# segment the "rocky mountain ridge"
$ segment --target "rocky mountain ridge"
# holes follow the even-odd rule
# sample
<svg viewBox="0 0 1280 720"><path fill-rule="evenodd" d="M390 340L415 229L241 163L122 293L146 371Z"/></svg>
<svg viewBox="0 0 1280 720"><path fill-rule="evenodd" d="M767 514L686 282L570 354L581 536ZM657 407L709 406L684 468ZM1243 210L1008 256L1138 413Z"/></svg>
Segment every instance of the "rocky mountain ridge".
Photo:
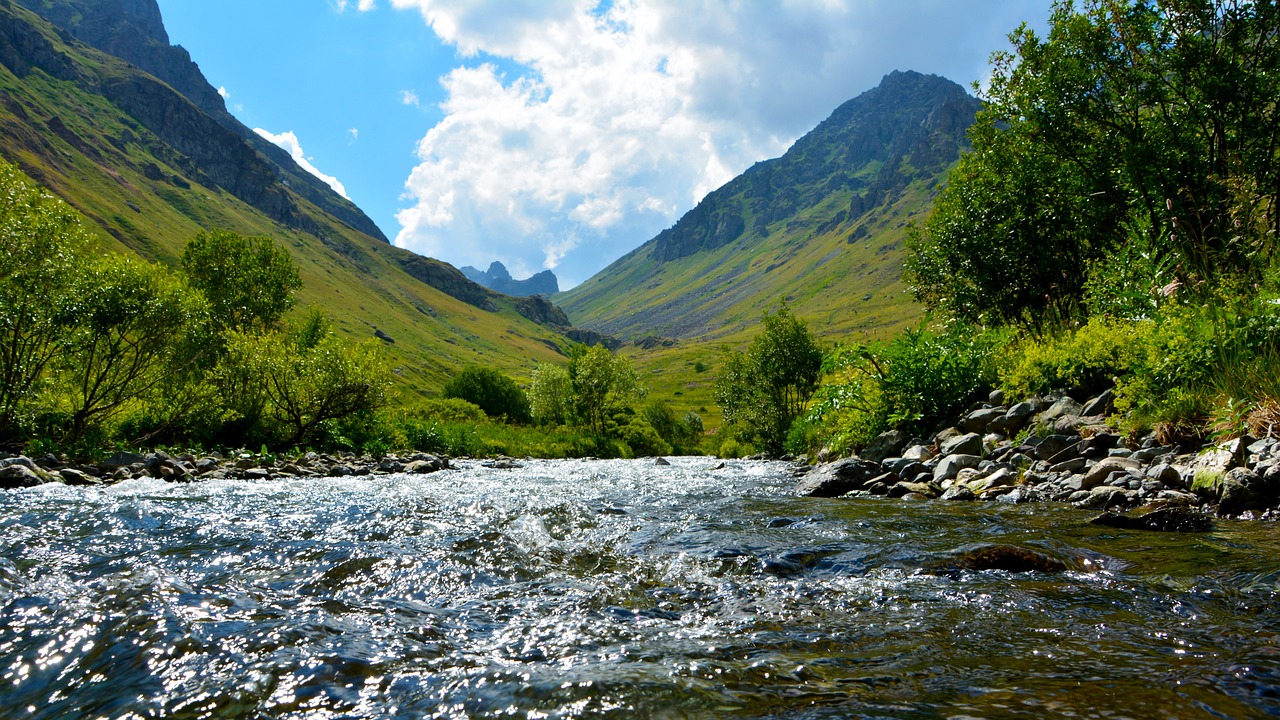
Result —
<svg viewBox="0 0 1280 720"><path fill-rule="evenodd" d="M551 295L559 292L558 280L551 270L540 271L523 280L514 280L506 268L500 261L494 261L485 272L471 266L465 266L458 269L472 281L498 292L517 297L526 297L536 295Z"/></svg>
<svg viewBox="0 0 1280 720"><path fill-rule="evenodd" d="M927 209L945 173L967 146L966 134L981 104L959 85L941 77L897 70L884 78L879 86L847 102L777 159L760 162L709 195L668 229L574 289L556 297L579 325L630 338L656 334L684 339L721 334L757 320L761 309L785 298L803 313L837 333L900 325L920 312L901 292L902 239L911 217Z"/></svg>

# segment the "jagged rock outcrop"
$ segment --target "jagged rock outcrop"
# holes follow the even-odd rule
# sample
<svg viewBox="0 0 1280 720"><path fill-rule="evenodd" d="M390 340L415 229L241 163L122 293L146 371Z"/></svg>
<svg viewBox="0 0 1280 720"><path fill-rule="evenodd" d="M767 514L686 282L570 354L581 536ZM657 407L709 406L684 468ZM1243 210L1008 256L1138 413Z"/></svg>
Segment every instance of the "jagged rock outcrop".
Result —
<svg viewBox="0 0 1280 720"><path fill-rule="evenodd" d="M537 295L532 296L516 298L515 309L522 316L538 324L561 328L569 328L572 324L563 310L544 297Z"/></svg>
<svg viewBox="0 0 1280 720"><path fill-rule="evenodd" d="M517 297L526 297L536 295L551 295L559 292L558 280L552 271L544 270L523 280L514 280L502 262L494 261L486 272L470 266L465 266L459 269L464 275L474 282L501 293Z"/></svg>
<svg viewBox="0 0 1280 720"><path fill-rule="evenodd" d="M491 291L469 280L458 270L452 266L437 260L406 253L397 258L402 268L414 278L458 300L488 311L496 311L496 305Z"/></svg>

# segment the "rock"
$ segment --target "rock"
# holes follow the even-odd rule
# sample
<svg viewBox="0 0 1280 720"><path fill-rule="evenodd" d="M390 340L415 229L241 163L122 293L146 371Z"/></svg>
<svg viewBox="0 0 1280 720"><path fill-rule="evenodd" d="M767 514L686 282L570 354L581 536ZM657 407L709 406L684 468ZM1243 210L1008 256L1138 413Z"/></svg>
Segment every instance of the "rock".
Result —
<svg viewBox="0 0 1280 720"><path fill-rule="evenodd" d="M957 483L945 491L939 499L949 501L973 501L977 500L976 494L966 485Z"/></svg>
<svg viewBox="0 0 1280 720"><path fill-rule="evenodd" d="M1055 573L1065 572L1069 568L1063 561L1041 552L1012 545L980 545L960 549L947 558L930 568L933 572L942 572L962 570L976 571L999 570L1014 573L1030 572Z"/></svg>
<svg viewBox="0 0 1280 720"><path fill-rule="evenodd" d="M1086 461L1084 457L1079 457L1068 460L1049 466L1049 472L1059 474L1066 474L1075 473L1084 469L1086 465Z"/></svg>
<svg viewBox="0 0 1280 720"><path fill-rule="evenodd" d="M935 482L953 478L964 468L976 468L982 462L981 458L975 455L961 454L955 454L944 457L933 470L933 478Z"/></svg>
<svg viewBox="0 0 1280 720"><path fill-rule="evenodd" d="M103 484L100 479L91 476L85 472L74 468L63 468L58 472L63 482L70 486L91 486Z"/></svg>
<svg viewBox="0 0 1280 720"><path fill-rule="evenodd" d="M1108 389L1099 396L1091 400L1084 405L1081 414L1085 416L1098 416L1107 415L1111 413L1114 407L1114 390Z"/></svg>
<svg viewBox="0 0 1280 720"><path fill-rule="evenodd" d="M1006 469L1002 468L983 476L969 480L965 485L975 494L980 495L998 486L1011 485L1016 479L1012 472Z"/></svg>
<svg viewBox="0 0 1280 720"><path fill-rule="evenodd" d="M1079 455L1080 438L1063 434L1052 434L1042 439L1034 449L1034 454L1037 459L1052 463L1061 462Z"/></svg>
<svg viewBox="0 0 1280 720"><path fill-rule="evenodd" d="M1004 402L1005 394L1003 390L999 389L995 389L989 393L988 400L989 403L994 406L1001 406Z"/></svg>
<svg viewBox="0 0 1280 720"><path fill-rule="evenodd" d="M1093 509L1106 509L1131 504L1130 491L1116 487L1104 485L1100 485L1090 490L1087 498L1076 503L1079 507Z"/></svg>
<svg viewBox="0 0 1280 720"><path fill-rule="evenodd" d="M1091 524L1124 529L1170 532L1205 532L1212 531L1214 527L1211 519L1203 513L1193 511L1186 507L1176 506L1166 506L1132 517L1110 511L1091 520Z"/></svg>
<svg viewBox="0 0 1280 720"><path fill-rule="evenodd" d="M32 469L18 463L14 463L0 467L0 489L12 489L38 486L46 482L42 476Z"/></svg>
<svg viewBox="0 0 1280 720"><path fill-rule="evenodd" d="M858 456L870 462L879 463L883 462L886 458L898 455L910 440L910 436L900 430L895 429L882 433L872 440Z"/></svg>
<svg viewBox="0 0 1280 720"><path fill-rule="evenodd" d="M267 480L271 479L271 472L265 469L258 467L246 469L243 472L244 479L249 480Z"/></svg>
<svg viewBox="0 0 1280 720"><path fill-rule="evenodd" d="M1011 430L1015 430L1020 429L1028 424L1036 412L1036 405L1030 402L1020 402L1010 407L1005 414L1004 424Z"/></svg>
<svg viewBox="0 0 1280 720"><path fill-rule="evenodd" d="M1091 488L1102 483L1114 472L1126 472L1130 470L1137 470L1141 469L1141 464L1135 461L1121 458L1105 458L1096 463L1084 476L1085 489Z"/></svg>
<svg viewBox="0 0 1280 720"><path fill-rule="evenodd" d="M1248 455L1247 444L1241 439L1236 439L1221 444L1198 455L1192 464L1191 469L1193 477L1205 474L1225 474L1228 470L1244 465Z"/></svg>
<svg viewBox="0 0 1280 720"><path fill-rule="evenodd" d="M1022 487L1014 487L1007 492L997 495L997 502L1008 504L1020 504L1030 502L1032 498L1028 494ZM994 493L997 488L992 488L988 493Z"/></svg>
<svg viewBox="0 0 1280 720"><path fill-rule="evenodd" d="M981 456L983 452L983 446L982 437L976 433L971 432L954 437L940 443L940 454L945 457L951 455L970 455Z"/></svg>
<svg viewBox="0 0 1280 720"><path fill-rule="evenodd" d="M1072 398L1064 396L1047 409L1036 416L1037 422L1047 423L1051 423L1065 416L1074 416L1078 417L1083 414L1083 406Z"/></svg>
<svg viewBox="0 0 1280 720"><path fill-rule="evenodd" d="M898 498L911 494L919 495L925 498L933 498L938 496L937 490L932 486L926 483L917 483L900 481L890 487L888 493L890 497Z"/></svg>
<svg viewBox="0 0 1280 720"><path fill-rule="evenodd" d="M1177 467L1166 463L1162 463L1153 466L1146 471L1146 476L1161 483L1167 487L1176 488L1184 488L1186 485L1182 474Z"/></svg>
<svg viewBox="0 0 1280 720"><path fill-rule="evenodd" d="M392 457L385 457L378 463L377 468L378 472L391 473L398 473L403 471L404 465L400 462L398 458Z"/></svg>
<svg viewBox="0 0 1280 720"><path fill-rule="evenodd" d="M483 462L481 466L492 469L502 469L506 470L523 468L523 465L512 459L508 458L499 458L499 459Z"/></svg>
<svg viewBox="0 0 1280 720"><path fill-rule="evenodd" d="M922 462L935 458L935 454L929 446L922 444L916 444L906 449L902 454L904 459L916 460Z"/></svg>
<svg viewBox="0 0 1280 720"><path fill-rule="evenodd" d="M113 471L119 468L147 462L147 457L137 453L124 451L120 451L105 459L99 463L100 467L108 470Z"/></svg>
<svg viewBox="0 0 1280 720"><path fill-rule="evenodd" d="M845 459L816 467L797 484L795 491L797 495L809 497L838 497L852 491L865 489L869 482L884 472L882 466L857 457Z"/></svg>
<svg viewBox="0 0 1280 720"><path fill-rule="evenodd" d="M442 465L438 460L434 461L428 460L413 460L405 466L403 472L410 474L428 474L442 469Z"/></svg>
<svg viewBox="0 0 1280 720"><path fill-rule="evenodd" d="M1253 471L1241 466L1227 471L1220 482L1218 498L1218 514L1223 515L1233 515L1250 510L1266 510L1272 498L1268 498L1262 477Z"/></svg>
<svg viewBox="0 0 1280 720"><path fill-rule="evenodd" d="M671 464L669 461L662 457L655 458L654 465L657 466L670 466Z"/></svg>
<svg viewBox="0 0 1280 720"><path fill-rule="evenodd" d="M1008 409L1003 408L990 408L975 411L970 413L961 420L958 426L962 431L969 433L983 433L994 422L1004 417Z"/></svg>

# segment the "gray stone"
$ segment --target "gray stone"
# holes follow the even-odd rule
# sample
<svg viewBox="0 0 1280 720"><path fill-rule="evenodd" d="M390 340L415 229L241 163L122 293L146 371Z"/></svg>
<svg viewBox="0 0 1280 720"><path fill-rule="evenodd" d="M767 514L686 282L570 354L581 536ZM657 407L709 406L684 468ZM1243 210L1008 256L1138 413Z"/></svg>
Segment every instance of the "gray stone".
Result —
<svg viewBox="0 0 1280 720"><path fill-rule="evenodd" d="M80 470L73 468L64 468L57 472L65 484L72 486L87 486L100 485L102 481Z"/></svg>
<svg viewBox="0 0 1280 720"><path fill-rule="evenodd" d="M1162 463L1153 466L1146 471L1146 476L1161 483L1167 487L1176 488L1185 488L1185 481L1182 474L1177 467L1166 463Z"/></svg>
<svg viewBox="0 0 1280 720"><path fill-rule="evenodd" d="M868 461L878 463L882 462L887 458L898 455L906 446L910 439L909 434L897 429L882 433L872 440L858 456Z"/></svg>
<svg viewBox="0 0 1280 720"><path fill-rule="evenodd" d="M1004 417L1008 409L1003 408L990 408L975 411L965 416L960 422L958 426L962 431L969 433L983 433L995 421Z"/></svg>
<svg viewBox="0 0 1280 720"><path fill-rule="evenodd" d="M946 479L954 478L962 469L978 467L982 459L975 455L959 454L945 456L933 470L933 478L936 483Z"/></svg>
<svg viewBox="0 0 1280 720"><path fill-rule="evenodd" d="M378 471L386 473L398 473L403 471L404 465L400 462L398 458L392 457L388 457L382 459L377 466Z"/></svg>
<svg viewBox="0 0 1280 720"><path fill-rule="evenodd" d="M1132 503L1128 490L1106 485L1101 485L1090 490L1088 498L1077 504L1081 507L1095 509L1107 509L1126 505ZM1133 498L1136 499L1136 492Z"/></svg>
<svg viewBox="0 0 1280 720"><path fill-rule="evenodd" d="M1238 467L1230 470L1224 475L1219 486L1218 503L1218 514L1223 515L1232 515L1251 510L1266 510L1269 503L1263 480L1257 473L1246 468Z"/></svg>
<svg viewBox="0 0 1280 720"><path fill-rule="evenodd" d="M936 489L929 484L900 481L890 486L888 492L889 497L898 498L911 494L915 494L925 498L931 498L939 496Z"/></svg>
<svg viewBox="0 0 1280 720"><path fill-rule="evenodd" d="M1213 522L1209 517L1200 512L1193 511L1185 507L1166 506L1133 517L1111 512L1098 516L1089 522L1094 524L1125 529L1143 530L1165 532L1207 532L1213 530Z"/></svg>
<svg viewBox="0 0 1280 720"><path fill-rule="evenodd" d="M981 456L983 452L983 444L982 437L976 433L969 433L957 436L940 443L940 452L942 456L957 455L972 455Z"/></svg>
<svg viewBox="0 0 1280 720"><path fill-rule="evenodd" d="M1198 455L1192 464L1191 471L1193 476L1203 473L1225 474L1230 469L1243 466L1247 458L1247 445L1240 439L1236 439L1221 444Z"/></svg>
<svg viewBox="0 0 1280 720"><path fill-rule="evenodd" d="M657 466L670 466L671 464L669 461L662 457L655 458L654 465Z"/></svg>
<svg viewBox="0 0 1280 720"><path fill-rule="evenodd" d="M976 494L967 486L963 484L955 484L944 492L940 499L950 501L973 501L977 500Z"/></svg>
<svg viewBox="0 0 1280 720"><path fill-rule="evenodd" d="M838 461L818 466L798 482L795 489L797 495L809 497L838 497L852 491L865 489L869 481L883 474L883 467L876 463L872 463L860 458L848 458Z"/></svg>
<svg viewBox="0 0 1280 720"><path fill-rule="evenodd" d="M38 473L22 464L15 463L0 467L0 489L11 489L37 486L47 482Z"/></svg>
<svg viewBox="0 0 1280 720"><path fill-rule="evenodd" d="M1085 404L1081 413L1083 416L1098 416L1110 414L1114 407L1114 390L1108 389L1099 396L1091 400Z"/></svg>
<svg viewBox="0 0 1280 720"><path fill-rule="evenodd" d="M1069 397L1063 397L1057 401L1049 408L1036 416L1037 422L1049 423L1053 422L1060 418L1067 416L1074 416L1079 417L1082 413L1083 407L1080 403Z"/></svg>
<svg viewBox="0 0 1280 720"><path fill-rule="evenodd" d="M428 474L442 469L441 463L437 460L413 460L405 466L404 472L411 474Z"/></svg>
<svg viewBox="0 0 1280 720"><path fill-rule="evenodd" d="M902 454L904 459L911 459L923 462L934 458L935 454L929 446L921 444L913 445L905 450Z"/></svg>
<svg viewBox="0 0 1280 720"><path fill-rule="evenodd" d="M124 451L120 451L102 461L98 464L105 469L114 471L116 469L146 462L147 457L137 453Z"/></svg>
<svg viewBox="0 0 1280 720"><path fill-rule="evenodd" d="M261 467L256 467L243 470L243 477L247 480L267 480L271 478L271 472Z"/></svg>
<svg viewBox="0 0 1280 720"><path fill-rule="evenodd" d="M1081 457L1070 459L1050 466L1049 472L1054 473L1075 473L1085 468L1086 462L1085 458Z"/></svg>
<svg viewBox="0 0 1280 720"><path fill-rule="evenodd" d="M1113 473L1118 471L1123 472L1141 469L1141 464L1133 460L1109 457L1098 461L1085 475L1085 481L1089 488L1102 483Z"/></svg>
<svg viewBox="0 0 1280 720"><path fill-rule="evenodd" d="M1034 450L1036 458L1050 463L1061 462L1079 455L1080 438L1062 434L1054 434L1043 438Z"/></svg>

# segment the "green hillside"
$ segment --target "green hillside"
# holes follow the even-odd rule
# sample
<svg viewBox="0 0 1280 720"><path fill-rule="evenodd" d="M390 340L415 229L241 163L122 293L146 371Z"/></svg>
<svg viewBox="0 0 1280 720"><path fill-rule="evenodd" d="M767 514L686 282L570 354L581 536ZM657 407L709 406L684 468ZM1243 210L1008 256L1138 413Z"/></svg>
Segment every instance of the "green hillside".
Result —
<svg viewBox="0 0 1280 720"><path fill-rule="evenodd" d="M174 266L185 244L202 230L224 228L247 234L268 234L290 250L305 282L299 305L321 305L333 318L339 332L353 339L372 337L376 329L390 338L385 347L406 392L431 395L457 367L479 362L525 378L538 361L553 361L565 343L563 315L543 301L510 298L477 286L451 266L390 246L360 210L297 168L285 154L262 150L226 117L214 117L165 82L131 64L89 47L11 0L0 0L0 154L85 215L101 232L105 246Z"/></svg>
<svg viewBox="0 0 1280 720"><path fill-rule="evenodd" d="M648 336L703 341L730 341L753 329L763 309L783 298L823 336L886 335L918 319L922 310L909 298L901 281L903 242L908 223L931 205L948 168L958 159L979 104L958 85L940 77L895 71L876 88L842 106L780 158L757 164L710 195L672 227L573 290L554 296L577 324L634 341Z"/></svg>

